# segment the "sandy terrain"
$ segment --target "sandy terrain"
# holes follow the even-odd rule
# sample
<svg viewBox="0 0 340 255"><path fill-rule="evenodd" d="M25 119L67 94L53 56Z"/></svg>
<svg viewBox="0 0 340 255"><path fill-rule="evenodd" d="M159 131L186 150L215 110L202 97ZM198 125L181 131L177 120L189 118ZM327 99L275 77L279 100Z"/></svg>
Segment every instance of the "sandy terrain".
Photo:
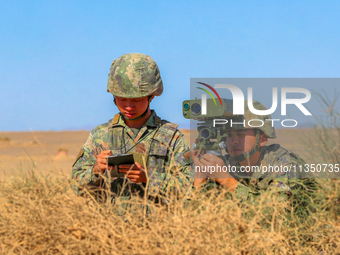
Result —
<svg viewBox="0 0 340 255"><path fill-rule="evenodd" d="M45 171L51 171L55 174L70 174L73 162L81 147L85 142L90 131L67 131L55 132L49 131L47 132L0 132L0 175L12 176L18 171L25 170L29 170L33 167L38 170ZM299 130L277 130L278 139L274 141L286 147L303 156L303 146L301 142L301 137L311 131L301 129ZM182 130L189 144L190 144L190 134L189 130ZM273 140L269 142L274 142Z"/></svg>

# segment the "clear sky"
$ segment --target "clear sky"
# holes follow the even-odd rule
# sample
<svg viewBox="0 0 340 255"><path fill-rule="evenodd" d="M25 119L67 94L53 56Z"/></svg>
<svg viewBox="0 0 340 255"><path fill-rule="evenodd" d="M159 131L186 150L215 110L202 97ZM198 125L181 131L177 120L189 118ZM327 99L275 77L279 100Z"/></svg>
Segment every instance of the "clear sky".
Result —
<svg viewBox="0 0 340 255"><path fill-rule="evenodd" d="M165 88L163 95L154 99L151 105L162 118L178 123L182 127L189 127L189 122L182 117L182 101L190 98L190 78L208 78L287 77L296 78L303 77L316 78L339 77L340 41L340 1L153 1L30 1L0 0L0 131L90 129L112 118L117 111L110 94L106 92L107 75L112 61L125 53L137 52L149 55L158 63ZM307 88L316 90L325 89L332 99L333 88L324 88L318 84Z"/></svg>

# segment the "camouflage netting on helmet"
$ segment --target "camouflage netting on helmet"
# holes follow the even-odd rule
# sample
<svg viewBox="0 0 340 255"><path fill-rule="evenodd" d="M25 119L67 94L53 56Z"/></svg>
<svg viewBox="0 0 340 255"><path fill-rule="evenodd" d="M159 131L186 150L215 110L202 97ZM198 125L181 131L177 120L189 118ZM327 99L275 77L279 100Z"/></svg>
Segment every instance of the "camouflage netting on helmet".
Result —
<svg viewBox="0 0 340 255"><path fill-rule="evenodd" d="M123 55L116 60L114 60L111 66L107 86L107 91L116 96L126 98L139 98L152 95L159 96L163 93L163 85L158 66L153 59L149 56L143 54L137 53L131 53Z"/></svg>
<svg viewBox="0 0 340 255"><path fill-rule="evenodd" d="M245 100L244 109L244 115L240 115L236 117L232 118L232 127L228 126L226 129L228 130L233 129L233 130L240 129L258 129L262 131L268 138L276 138L275 128L273 127L273 123L272 119L270 115L258 115L251 112L248 106L248 100ZM253 105L253 107L257 110L267 110L267 108L262 104L256 101L252 101Z"/></svg>

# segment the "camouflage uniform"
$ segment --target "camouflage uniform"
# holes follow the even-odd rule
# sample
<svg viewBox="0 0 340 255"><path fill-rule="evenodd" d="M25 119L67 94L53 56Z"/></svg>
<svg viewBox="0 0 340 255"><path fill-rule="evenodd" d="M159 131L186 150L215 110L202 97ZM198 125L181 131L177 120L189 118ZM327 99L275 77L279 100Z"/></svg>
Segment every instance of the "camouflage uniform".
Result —
<svg viewBox="0 0 340 255"><path fill-rule="evenodd" d="M175 183L184 190L191 185L189 161L190 151L182 133L177 129L178 125L162 120L152 110L150 116L140 129L129 128L125 123L124 118L132 121L137 120L145 116L149 111L149 104L143 114L131 120L119 113L107 123L99 126L92 130L85 144L80 152L72 169L72 178L79 183L71 185L77 195L84 194L84 189L89 188L91 193L103 184L101 177L93 173L93 168L97 160L97 156L103 149L111 151L113 155L129 153L134 154L134 159L147 169L148 177L148 187L146 183L136 184L125 178L110 178L111 184L112 198L119 194L124 199L130 198L132 193L137 193L143 197L146 189L148 197L166 193L169 189L173 188ZM132 53L123 55L112 62L107 84L107 89L114 97L129 98L139 98L148 97L150 103L152 96L160 96L163 91L163 85L158 66L150 56L138 53ZM95 194L101 194L96 190Z"/></svg>
<svg viewBox="0 0 340 255"><path fill-rule="evenodd" d="M241 123L245 120L245 126L236 125L232 127L227 127L226 131L230 130L255 129L256 141L254 148L250 152L232 157L227 153L223 158L227 167L237 166L235 172L228 171L238 182L233 196L242 203L259 200L262 195L270 195L282 201L288 198L295 200L297 204L304 205L305 201L310 201L310 199L303 195L313 196L317 188L317 184L315 180L306 178L300 171L300 166L305 166L305 161L296 154L284 148L278 144L273 144L269 146L259 146L259 139L261 131L265 134L267 138L276 138L275 130L270 121L265 121L272 118L270 115L263 115L261 116L254 114L249 110L247 100L245 100L245 114L243 115L232 117L235 122ZM239 162L244 161L258 151L262 152L257 164L258 168L249 175L241 169ZM248 125L248 121L253 119L264 121L262 127L255 128ZM211 180L205 186L203 190L206 191L212 188L220 185ZM257 101L253 101L254 108L258 110L266 110L266 107ZM223 178L223 173L221 174L212 174L209 178ZM277 170L271 170L270 167Z"/></svg>
<svg viewBox="0 0 340 255"><path fill-rule="evenodd" d="M177 128L178 125L162 120L153 112L145 124L136 135L132 131L125 123L120 114L115 115L115 118L107 123L99 126L92 130L76 161L73 166L72 171L72 178L77 180L80 185L73 185L73 189L77 195L82 194L84 186L89 185L89 187L98 187L102 179L93 173L93 167L96 162L97 155L103 150L100 145L112 151L113 155L118 155L124 153L130 153L134 154L136 160L143 165L143 155L148 157L144 157L149 177L148 195L164 194L171 185L175 182L174 176L183 188L187 188L190 184L189 148L182 133ZM138 192L140 196L144 194L145 184L136 184L128 180L122 195L129 198L131 191ZM115 194L120 194L124 182L124 178L112 178L111 183L111 191Z"/></svg>
<svg viewBox="0 0 340 255"><path fill-rule="evenodd" d="M237 170L235 173L231 172L229 173L239 182L234 192L234 197L240 200L254 200L266 192L275 193L280 196L285 197L288 195L292 195L295 191L301 188L301 183L311 182L311 180L307 181L301 178L300 169L300 165L304 166L305 161L296 154L291 151L284 148L278 144L271 144L273 145L263 147L261 156L257 165L258 167L250 176L240 170L240 164L232 160L229 155L225 155L224 158L226 165L237 166Z"/></svg>

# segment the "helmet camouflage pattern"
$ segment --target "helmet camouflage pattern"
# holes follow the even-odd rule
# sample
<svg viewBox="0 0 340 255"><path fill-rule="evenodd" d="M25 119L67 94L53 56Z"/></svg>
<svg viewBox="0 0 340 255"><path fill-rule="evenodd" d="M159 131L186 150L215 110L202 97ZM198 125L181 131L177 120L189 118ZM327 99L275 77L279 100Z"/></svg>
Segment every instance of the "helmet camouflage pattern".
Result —
<svg viewBox="0 0 340 255"><path fill-rule="evenodd" d="M244 111L244 115L240 115L235 118L232 119L233 123L237 122L238 123L245 121L245 125L241 124L233 124L233 126L228 128L229 130L232 129L258 129L262 131L268 138L277 138L274 127L272 127L273 123L272 121L266 121L267 119L271 119L271 115L259 115L252 113L248 107L248 102L249 101L245 100ZM256 110L267 110L267 108L262 104L256 101L252 101L253 105ZM250 124L252 125L250 127L248 121L253 120ZM262 125L261 127L259 126Z"/></svg>
<svg viewBox="0 0 340 255"><path fill-rule="evenodd" d="M158 66L154 60L150 56L138 53L131 53L123 55L116 60L114 60L111 66L107 86L107 91L111 93L114 96L126 98L139 98L152 95L159 96L163 93L163 85Z"/></svg>

